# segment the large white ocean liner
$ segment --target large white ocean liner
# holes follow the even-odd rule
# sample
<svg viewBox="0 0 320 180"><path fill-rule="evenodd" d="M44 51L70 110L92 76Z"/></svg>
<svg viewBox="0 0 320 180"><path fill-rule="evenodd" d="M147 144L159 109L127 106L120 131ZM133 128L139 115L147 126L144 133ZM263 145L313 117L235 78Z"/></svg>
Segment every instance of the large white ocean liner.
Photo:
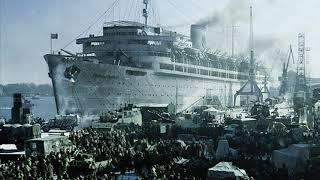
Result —
<svg viewBox="0 0 320 180"><path fill-rule="evenodd" d="M190 37L158 27L148 26L147 21L147 9L144 10L145 23L126 21L116 21L105 23L102 36L89 35L89 37L76 39L76 43L82 45L82 52L73 54L65 51L68 55L50 53L44 56L49 68L49 75L52 81L58 114L82 113L87 114L101 113L113 109L117 109L128 104L175 104L178 112L196 103L219 104L223 106L232 106L234 94L248 78L248 64L243 60L218 55L205 47L205 27L200 25L192 25L190 29ZM256 76L258 80L263 77ZM239 104L241 99L235 103Z"/></svg>

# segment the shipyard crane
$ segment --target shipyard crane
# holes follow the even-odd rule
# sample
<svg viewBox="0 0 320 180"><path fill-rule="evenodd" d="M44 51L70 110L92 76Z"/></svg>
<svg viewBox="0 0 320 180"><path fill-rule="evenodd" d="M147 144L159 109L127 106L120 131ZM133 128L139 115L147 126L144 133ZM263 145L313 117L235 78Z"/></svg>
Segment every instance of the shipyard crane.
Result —
<svg viewBox="0 0 320 180"><path fill-rule="evenodd" d="M289 52L286 64L284 61L283 65L283 69L282 76L278 78L281 82L279 93L279 96L283 96L287 93L289 89L288 74L288 68L289 66L290 60L291 58L294 65L295 62L294 61L293 50L292 52L292 47L290 44L289 48Z"/></svg>
<svg viewBox="0 0 320 180"><path fill-rule="evenodd" d="M253 17L252 12L252 7L250 7L250 61L249 78L247 82L235 93L234 98L234 105L235 107L237 95L238 96L247 96L248 99L250 95L251 96L255 96L257 101L261 101L263 97L262 93L260 89L257 84L255 77L255 67L254 69L255 63L254 57L253 38L253 25L252 21Z"/></svg>
<svg viewBox="0 0 320 180"><path fill-rule="evenodd" d="M296 73L296 80L294 90L294 94L293 98L294 108L295 113L297 114L299 118L299 122L301 122L305 123L307 119L307 112L309 100L309 92L306 80L305 63L305 50L306 52L305 43L305 36L303 33L299 33L298 38L298 59Z"/></svg>

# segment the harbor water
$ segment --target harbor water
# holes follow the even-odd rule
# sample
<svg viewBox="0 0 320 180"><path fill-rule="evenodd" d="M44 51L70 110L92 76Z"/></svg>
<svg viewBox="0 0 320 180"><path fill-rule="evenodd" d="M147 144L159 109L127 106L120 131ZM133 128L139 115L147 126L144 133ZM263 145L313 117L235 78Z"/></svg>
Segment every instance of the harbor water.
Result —
<svg viewBox="0 0 320 180"><path fill-rule="evenodd" d="M47 120L54 117L56 114L56 110L54 97L40 97L35 99L27 98L26 99L30 100L33 105L32 107L32 111L35 117L39 117L43 118ZM9 119L11 118L11 109L13 102L13 101L12 97L0 97L0 118L4 118Z"/></svg>

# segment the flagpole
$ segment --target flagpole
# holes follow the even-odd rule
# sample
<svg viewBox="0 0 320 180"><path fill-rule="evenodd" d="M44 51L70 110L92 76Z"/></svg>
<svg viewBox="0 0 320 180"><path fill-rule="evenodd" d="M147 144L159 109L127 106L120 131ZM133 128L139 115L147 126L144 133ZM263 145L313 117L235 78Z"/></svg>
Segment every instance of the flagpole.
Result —
<svg viewBox="0 0 320 180"><path fill-rule="evenodd" d="M52 49L52 38L50 33L50 54L53 54Z"/></svg>

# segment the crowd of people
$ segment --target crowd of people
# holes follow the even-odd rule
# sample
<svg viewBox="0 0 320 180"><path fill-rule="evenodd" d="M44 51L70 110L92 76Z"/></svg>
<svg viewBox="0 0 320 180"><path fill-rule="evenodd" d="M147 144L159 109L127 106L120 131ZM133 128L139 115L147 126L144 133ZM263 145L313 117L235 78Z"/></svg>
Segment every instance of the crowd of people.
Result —
<svg viewBox="0 0 320 180"><path fill-rule="evenodd" d="M0 179L24 179L28 180L39 179L53 179L55 176L59 179L69 179L68 172L68 167L69 163L72 158L74 152L67 150L62 150L58 152L51 152L49 155L36 157L22 155L14 159L8 159L2 160L0 167Z"/></svg>
<svg viewBox="0 0 320 180"><path fill-rule="evenodd" d="M132 171L138 176L147 179L194 179L205 178L207 169L213 164L204 158L203 147L201 144L186 145L173 139L166 139L158 141L146 137L142 138L142 129L134 126L129 128L119 130L103 131L98 131L90 129L75 131L70 133L69 138L73 144L73 148L62 149L57 152L52 152L46 156L37 156L37 157L21 155L16 158L2 159L0 167L0 179L98 179L111 179L117 175ZM177 159L188 158L188 163L178 164ZM107 162L101 168L96 166L101 162ZM92 161L87 160L92 156Z"/></svg>
<svg viewBox="0 0 320 180"><path fill-rule="evenodd" d="M79 151L85 153L92 154L96 162L109 160L110 163L108 167L104 168L104 171L98 172L96 174L104 177L115 172L119 172L123 173L133 171L139 176L146 178L152 177L156 179L192 179L201 177L205 178L207 169L209 168L209 163L199 163L199 160L205 161L203 147L201 144L195 144L188 146L173 139L166 139L157 141L152 139L138 137L141 132L140 128L134 128L134 129L106 131L101 132L90 130L83 130L71 133L70 138ZM193 160L187 165L183 164L179 165L174 161L178 158L184 158ZM200 168L200 165L208 164L206 168ZM190 167L194 164L194 167Z"/></svg>
<svg viewBox="0 0 320 180"><path fill-rule="evenodd" d="M205 179L207 175L207 170L221 161L230 161L240 168L245 169L250 176L258 177L256 179L266 179L270 178L277 179L287 179L288 175L285 168L279 169L274 167L271 161L271 154L273 149L284 147L288 145L289 134L278 136L271 133L264 133L244 130L239 132L233 137L228 140L231 147L238 150L238 157L227 157L218 159L214 158L214 150L217 146L218 141L211 138L200 140L189 139L185 141L181 141L171 136L156 139L147 137L142 127L132 125L111 130L104 130L100 131L91 129L85 129L71 132L69 138L73 145L71 148L61 150L57 152L52 152L46 156L35 157L22 155L15 159L3 159L0 164L0 179L55 179L94 179L111 179L127 172L133 172L139 177L146 179Z"/></svg>

